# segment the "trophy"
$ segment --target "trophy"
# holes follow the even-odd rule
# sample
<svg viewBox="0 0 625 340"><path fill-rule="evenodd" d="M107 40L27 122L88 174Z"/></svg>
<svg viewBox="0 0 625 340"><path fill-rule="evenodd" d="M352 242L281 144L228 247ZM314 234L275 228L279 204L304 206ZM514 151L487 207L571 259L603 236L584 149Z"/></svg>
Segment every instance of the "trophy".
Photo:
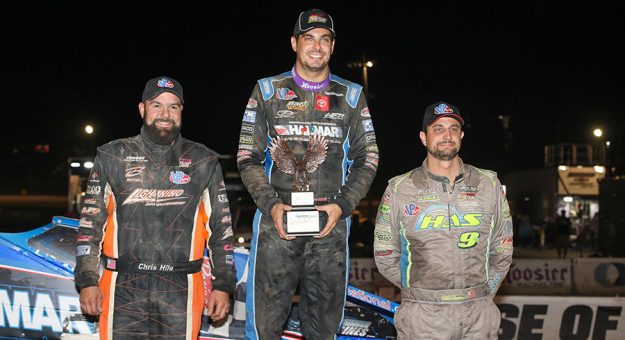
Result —
<svg viewBox="0 0 625 340"><path fill-rule="evenodd" d="M325 225L320 218L320 212L315 208L314 201L314 192L310 191L310 183L308 175L314 173L325 160L327 152L327 142L324 137L315 135L309 137L307 150L301 160L297 159L285 140L278 137L272 139L269 148L271 156L278 169L287 174L294 176L293 187L293 191L291 194L291 204L292 210L286 213L285 231L287 235L300 236L307 236L318 235Z"/></svg>

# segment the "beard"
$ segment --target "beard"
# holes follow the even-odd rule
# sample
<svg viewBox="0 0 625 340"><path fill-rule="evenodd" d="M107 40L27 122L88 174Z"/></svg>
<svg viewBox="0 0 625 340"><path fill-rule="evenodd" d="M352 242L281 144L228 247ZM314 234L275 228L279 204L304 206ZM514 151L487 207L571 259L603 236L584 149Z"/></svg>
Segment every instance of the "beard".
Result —
<svg viewBox="0 0 625 340"><path fill-rule="evenodd" d="M177 138L180 133L180 126L175 124L174 120L166 119L156 119L150 124L144 119L143 124L143 128L149 139L153 142L160 145L170 145ZM162 129L157 127L155 123L159 121L165 121L173 123L171 129Z"/></svg>
<svg viewBox="0 0 625 340"><path fill-rule="evenodd" d="M458 155L459 151L459 147L456 147L449 149L442 150L434 147L427 149L428 153L430 154L437 159L443 161L449 161L453 159Z"/></svg>

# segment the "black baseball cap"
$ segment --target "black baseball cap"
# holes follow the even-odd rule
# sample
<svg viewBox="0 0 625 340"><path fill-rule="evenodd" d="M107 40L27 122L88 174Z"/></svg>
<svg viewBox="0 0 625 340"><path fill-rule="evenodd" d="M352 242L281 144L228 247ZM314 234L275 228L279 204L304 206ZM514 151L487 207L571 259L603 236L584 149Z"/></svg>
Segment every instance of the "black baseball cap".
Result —
<svg viewBox="0 0 625 340"><path fill-rule="evenodd" d="M297 37L304 32L308 31L315 28L324 28L332 32L333 37L337 37L334 28L334 23L332 17L321 9L311 9L301 12L294 26L293 36Z"/></svg>
<svg viewBox="0 0 625 340"><path fill-rule="evenodd" d="M455 119L464 127L464 121L460 113L459 109L455 106L451 104L441 101L440 101L427 107L424 114L422 126L422 131L427 132L427 127L443 117L451 117Z"/></svg>
<svg viewBox="0 0 625 340"><path fill-rule="evenodd" d="M152 100L159 95L165 92L169 92L174 94L179 97L182 103L184 104L183 93L183 89L181 84L176 80L170 77L166 76L161 76L148 80L145 86L142 96L142 101Z"/></svg>

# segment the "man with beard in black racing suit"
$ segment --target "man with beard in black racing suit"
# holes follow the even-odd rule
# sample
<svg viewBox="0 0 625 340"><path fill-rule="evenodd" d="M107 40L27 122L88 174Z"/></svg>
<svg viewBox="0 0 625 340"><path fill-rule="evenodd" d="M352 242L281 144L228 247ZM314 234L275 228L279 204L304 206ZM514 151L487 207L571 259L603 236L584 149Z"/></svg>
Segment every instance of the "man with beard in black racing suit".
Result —
<svg viewBox="0 0 625 340"><path fill-rule="evenodd" d="M196 339L201 325L202 311L206 303L207 314L216 321L226 316L229 308L229 294L234 289L233 236L229 206L217 153L202 145L182 138L180 134L183 93L181 85L171 77L159 77L147 81L139 108L143 123L140 135L111 142L99 148L89 179L83 206L77 240L75 281L80 290L80 301L83 312L90 315L100 315L100 339L142 339L151 338L174 339ZM208 247L212 268L212 291L205 303L205 287L201 269L204 251ZM97 273L101 258L105 262L101 278Z"/></svg>
<svg viewBox="0 0 625 340"><path fill-rule="evenodd" d="M246 304L246 339L279 339L288 316L293 296L299 284L300 292L299 308L303 335L308 339L327 339L334 338L343 317L347 279L349 222L350 213L365 195L375 176L378 163L378 151L372 120L361 86L332 75L328 65L335 43L334 22L328 14L317 8L300 13L291 40L292 49L296 52L296 61L292 70L277 76L259 80L248 101L242 123L237 161L243 183L254 199L258 209L254 220L249 267ZM286 235L282 218L291 208L291 194L296 187L313 192L316 209L327 214L327 222L322 221L320 234L312 237ZM313 169L303 170L296 168L311 165ZM313 145L319 147L315 153L310 153Z"/></svg>

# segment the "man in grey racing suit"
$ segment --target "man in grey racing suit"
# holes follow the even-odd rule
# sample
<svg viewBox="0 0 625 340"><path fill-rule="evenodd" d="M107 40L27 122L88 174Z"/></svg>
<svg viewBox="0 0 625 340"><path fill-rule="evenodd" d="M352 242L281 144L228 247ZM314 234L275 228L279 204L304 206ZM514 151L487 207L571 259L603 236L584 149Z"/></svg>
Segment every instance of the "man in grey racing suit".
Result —
<svg viewBox="0 0 625 340"><path fill-rule="evenodd" d="M458 154L464 132L462 128L464 121L456 107L443 101L427 107L419 137L429 153L421 167L391 179L379 206L374 235L374 256L379 271L391 282L401 288L402 302L394 317L399 339L496 339L500 321L500 314L492 299L511 265L513 227L507 200L495 173L463 163Z"/></svg>
<svg viewBox="0 0 625 340"><path fill-rule="evenodd" d="M254 222L246 300L246 339L278 339L288 317L293 294L300 288L300 316L302 332L307 339L333 339L342 320L347 280L349 221L349 215L366 193L374 178L378 163L378 152L372 120L361 86L330 74L328 63L334 47L334 24L331 17L321 10L313 9L301 13L296 23L291 43L296 55L296 63L292 70L276 76L259 80L252 93L243 116L237 160L242 179L258 208ZM282 218L291 208L291 194L295 186L314 192L314 203L317 209L327 214L327 221L323 220L320 233L316 236L290 236L285 233ZM328 148L311 150L320 143ZM281 153L276 153L277 148L283 149Z"/></svg>

